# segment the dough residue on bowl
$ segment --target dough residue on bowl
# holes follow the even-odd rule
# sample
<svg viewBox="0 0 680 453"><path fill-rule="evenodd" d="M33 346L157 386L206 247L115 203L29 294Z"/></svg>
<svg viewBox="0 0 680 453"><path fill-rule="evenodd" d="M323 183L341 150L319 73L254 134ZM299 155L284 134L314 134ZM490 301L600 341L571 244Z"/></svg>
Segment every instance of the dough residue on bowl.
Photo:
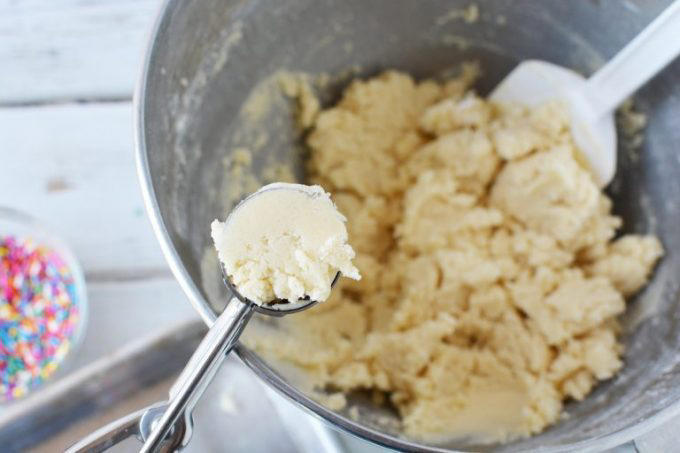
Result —
<svg viewBox="0 0 680 453"><path fill-rule="evenodd" d="M370 80L353 82L335 107L319 112L308 135L311 179L331 192L341 212L347 217L350 242L357 252L356 263L363 277L361 281L342 281L325 304L282 320L277 336L246 336L246 343L260 352L290 361L306 370L319 388L347 391L362 389L384 392L400 412L406 435L425 439L472 437L481 442L505 441L537 433L559 419L565 399L583 400L598 381L610 378L621 368L623 348L619 341L616 317L625 310L625 299L644 286L663 249L654 236L628 235L614 239L622 220L611 214L611 202L596 186L588 170L580 163L568 127L568 118L561 105L551 103L531 110L517 105L495 105L471 92L469 77L442 83L431 81L416 82L409 76L392 70Z"/></svg>

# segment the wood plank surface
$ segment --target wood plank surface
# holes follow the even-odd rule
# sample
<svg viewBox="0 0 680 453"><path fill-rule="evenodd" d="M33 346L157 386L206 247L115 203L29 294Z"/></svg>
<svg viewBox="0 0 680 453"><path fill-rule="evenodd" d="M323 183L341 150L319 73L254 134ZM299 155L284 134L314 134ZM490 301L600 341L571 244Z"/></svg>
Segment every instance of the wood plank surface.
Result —
<svg viewBox="0 0 680 453"><path fill-rule="evenodd" d="M150 30L161 0L0 0L0 105L81 99L130 99Z"/></svg>
<svg viewBox="0 0 680 453"><path fill-rule="evenodd" d="M88 321L84 339L68 369L74 370L90 363L92 359L110 354L124 344L146 337L181 322L200 319L174 278L173 277L151 278L135 281L109 282L90 282L88 286L88 296L90 300Z"/></svg>
<svg viewBox="0 0 680 453"><path fill-rule="evenodd" d="M42 220L69 243L80 260L89 279L121 280L170 275L145 213L134 162L131 106L129 102L118 103L73 105L21 108L0 108L0 152L3 156L0 183L0 204L24 211Z"/></svg>

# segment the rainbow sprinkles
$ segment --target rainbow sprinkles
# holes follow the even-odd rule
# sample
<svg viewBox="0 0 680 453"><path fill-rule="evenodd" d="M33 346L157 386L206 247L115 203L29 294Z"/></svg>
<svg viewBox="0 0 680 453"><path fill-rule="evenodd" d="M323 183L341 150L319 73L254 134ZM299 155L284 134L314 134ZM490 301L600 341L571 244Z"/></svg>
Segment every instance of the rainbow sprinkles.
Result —
<svg viewBox="0 0 680 453"><path fill-rule="evenodd" d="M54 373L71 348L80 313L73 274L63 258L53 249L29 239L0 235L0 402L7 402L21 397L37 387Z"/></svg>

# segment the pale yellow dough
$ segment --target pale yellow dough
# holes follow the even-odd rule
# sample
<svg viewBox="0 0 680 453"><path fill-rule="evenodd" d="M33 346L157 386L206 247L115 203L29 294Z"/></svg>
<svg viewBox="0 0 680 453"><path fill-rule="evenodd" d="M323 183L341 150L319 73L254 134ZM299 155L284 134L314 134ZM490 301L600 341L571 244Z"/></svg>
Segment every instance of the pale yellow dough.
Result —
<svg viewBox="0 0 680 453"><path fill-rule="evenodd" d="M359 279L360 275L352 263L355 253L347 243L348 235L345 225L345 217L338 212L329 195L321 187L286 183L274 183L263 187L234 208L224 223L214 219L211 225L211 233L219 258L232 282L242 296L259 305L266 304L277 299L285 299L293 303L300 302L306 297L319 302L326 301L331 291L331 285L338 271L347 277Z"/></svg>
<svg viewBox="0 0 680 453"><path fill-rule="evenodd" d="M470 436L484 442L504 441L537 433L559 420L565 399L583 399L599 380L611 378L622 366L616 319L625 309L625 298L642 288L663 250L656 237L632 235L612 240L621 220L611 215L611 201L597 189L587 169L579 164L562 107L549 104L530 111L518 106L496 106L468 91L470 67L461 78L442 85L428 80L417 84L406 74L391 71L369 81L354 81L336 107L320 112L308 138L312 179L332 193L341 212L347 216L350 242L357 252L356 263L363 277L360 282L343 281L323 306L283 319L279 336L250 336L245 340L253 348L292 362L308 371L318 387L344 390L363 389L385 392L401 413L404 431L410 436L429 439Z"/></svg>

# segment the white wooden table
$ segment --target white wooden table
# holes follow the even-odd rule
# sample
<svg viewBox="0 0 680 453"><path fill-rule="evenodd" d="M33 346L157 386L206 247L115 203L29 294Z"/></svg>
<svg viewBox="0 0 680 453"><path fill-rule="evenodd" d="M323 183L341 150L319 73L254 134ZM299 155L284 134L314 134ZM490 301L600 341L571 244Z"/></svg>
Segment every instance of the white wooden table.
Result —
<svg viewBox="0 0 680 453"><path fill-rule="evenodd" d="M42 220L54 231L66 239L80 260L86 275L91 316L85 342L71 368L78 368L141 337L154 334L173 323L198 318L168 270L145 214L134 166L131 99L147 36L161 0L0 0L0 204L24 211ZM637 450L646 452L667 451L670 431L662 427L636 440ZM356 440L345 440L353 451L367 451L365 444ZM636 451L630 444L615 450L621 452Z"/></svg>
<svg viewBox="0 0 680 453"><path fill-rule="evenodd" d="M134 165L131 98L147 35L159 4L159 0L119 0L92 2L72 0L0 0L0 204L24 211L43 221L52 230L66 239L80 260L86 276L91 316L86 338L73 366L84 364L133 340L176 322L197 316L168 270L145 214Z"/></svg>

